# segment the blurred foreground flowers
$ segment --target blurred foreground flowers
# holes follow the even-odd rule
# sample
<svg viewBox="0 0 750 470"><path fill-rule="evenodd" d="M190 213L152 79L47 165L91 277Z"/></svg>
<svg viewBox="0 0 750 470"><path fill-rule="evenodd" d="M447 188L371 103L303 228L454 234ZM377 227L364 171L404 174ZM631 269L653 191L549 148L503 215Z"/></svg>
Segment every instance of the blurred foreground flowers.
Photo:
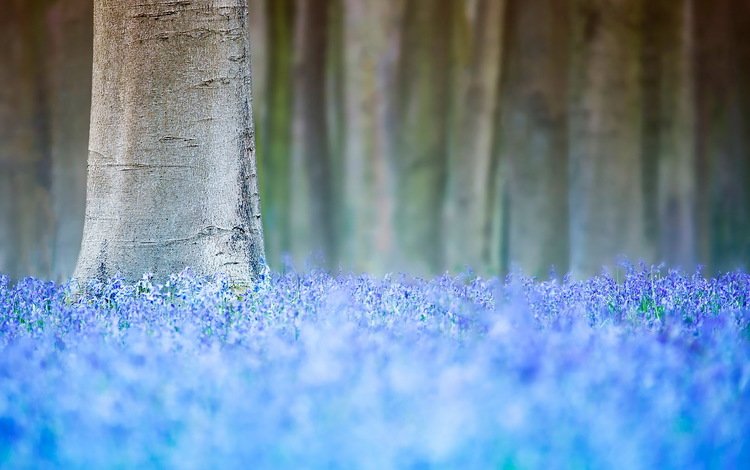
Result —
<svg viewBox="0 0 750 470"><path fill-rule="evenodd" d="M502 281L471 277L443 277L428 281L406 277L330 276L321 272L273 274L248 292L238 292L224 279L197 279L186 272L159 286L146 279L132 286L117 280L81 287L27 279L15 285L0 277L0 467L134 467L149 466L192 467L389 468L395 467L550 468L738 468L750 458L750 275L736 272L713 279L644 267L630 270L620 281L605 274L587 281L537 281L517 275Z"/></svg>

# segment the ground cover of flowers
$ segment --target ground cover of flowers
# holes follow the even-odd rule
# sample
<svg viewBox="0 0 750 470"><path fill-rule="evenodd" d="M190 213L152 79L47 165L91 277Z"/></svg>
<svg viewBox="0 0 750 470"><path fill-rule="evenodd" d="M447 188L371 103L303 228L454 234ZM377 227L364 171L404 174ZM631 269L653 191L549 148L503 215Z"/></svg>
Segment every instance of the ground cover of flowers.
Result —
<svg viewBox="0 0 750 470"><path fill-rule="evenodd" d="M246 292L233 289L226 281L198 279L184 273L159 286L146 279L132 286L116 280L83 288L27 279L15 285L0 277L0 467L93 467L262 468L739 468L750 460L750 274L732 273L713 279L639 267L618 280L604 275L587 281L534 281L517 275L501 281L462 276L422 280L405 277L330 276L320 272L273 274Z"/></svg>

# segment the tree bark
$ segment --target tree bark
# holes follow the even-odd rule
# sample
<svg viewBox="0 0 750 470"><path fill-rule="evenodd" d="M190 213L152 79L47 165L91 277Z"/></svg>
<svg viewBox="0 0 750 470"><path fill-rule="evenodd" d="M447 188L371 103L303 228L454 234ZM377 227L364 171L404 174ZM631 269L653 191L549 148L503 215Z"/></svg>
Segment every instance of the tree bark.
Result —
<svg viewBox="0 0 750 470"><path fill-rule="evenodd" d="M345 203L344 199L345 173L345 140L346 124L345 55L346 45L344 35L344 18L346 5L346 0L329 0L328 5L328 39L326 47L326 117L328 121L328 138L331 191L332 204L331 209L334 228L334 262L329 262L329 266L345 269L351 269L342 257L343 251L342 233L344 233L343 218Z"/></svg>
<svg viewBox="0 0 750 470"><path fill-rule="evenodd" d="M262 150L259 159L265 230L269 263L276 269L281 268L282 258L291 248L290 214L291 210L291 176L293 93L293 83L292 79L293 55L294 0L267 0L266 9L268 17L267 60L267 68L264 128L259 143Z"/></svg>
<svg viewBox="0 0 750 470"><path fill-rule="evenodd" d="M398 119L395 125L397 152L391 155L396 169L396 194L395 223L399 261L398 269L410 270L416 273L434 273L444 268L443 245L443 206L446 184L451 83L450 76L451 1L445 0L407 0L404 27L404 48L399 68L398 83Z"/></svg>
<svg viewBox="0 0 750 470"><path fill-rule="evenodd" d="M295 258L299 261L312 254L323 266L332 267L336 260L336 230L334 208L332 171L327 110L328 104L326 78L329 4L328 0L297 0L296 16L294 99L293 179L295 191L292 196L293 205L292 212L294 219L291 236Z"/></svg>
<svg viewBox="0 0 750 470"><path fill-rule="evenodd" d="M401 40L400 28L404 5L404 1L381 2L366 0L347 0L345 12L346 73L345 78L346 122L344 208L342 237L344 258L352 269L373 273L382 272L392 266L395 258L394 195L394 173L391 143L392 132L390 119L394 113L396 68Z"/></svg>
<svg viewBox="0 0 750 470"><path fill-rule="evenodd" d="M0 111L0 271L14 278L29 276L48 278L51 270L53 221L50 199L51 180L48 123L45 117L47 96L43 72L41 7L18 0L10 0L0 10L0 42L4 45L0 50Z"/></svg>
<svg viewBox="0 0 750 470"><path fill-rule="evenodd" d="M750 262L750 189L747 184L750 177L750 139L746 134L750 127L750 110L747 106L747 95L750 91L747 36L748 6L740 0L695 0L697 134L697 169L699 197L698 219L700 258L709 265L711 271L718 272L748 266Z"/></svg>
<svg viewBox="0 0 750 470"><path fill-rule="evenodd" d="M252 70L252 88L254 120L256 127L256 135L261 135L265 126L265 118L267 111L268 62L269 49L268 44L268 31L269 21L266 0L248 0L250 37L250 46ZM260 142L256 142L256 148L260 157L262 151Z"/></svg>
<svg viewBox="0 0 750 470"><path fill-rule="evenodd" d="M742 165L744 176L740 173L739 177L743 178L745 182L744 201L744 222L743 237L740 241L739 262L731 263L739 266L746 271L750 269L750 189L746 186L750 179L750 4L741 0L734 0L734 10L738 13L734 18L734 42L740 47L737 52L738 66L739 98L742 111L742 128L739 135L743 140L741 158L745 157Z"/></svg>
<svg viewBox="0 0 750 470"><path fill-rule="evenodd" d="M643 153L645 188L644 192L648 237L657 246L660 259L670 266L691 270L695 268L696 258L695 214L695 156L692 15L691 0L659 0L644 3L643 86L644 92L643 115Z"/></svg>
<svg viewBox="0 0 750 470"><path fill-rule="evenodd" d="M121 275L130 281L150 272L160 279L189 267L199 274L226 274L236 283L251 282L265 266L254 153L246 0L197 0L166 3L154 0L96 0L94 11L94 58L86 217L82 249L74 277L80 280Z"/></svg>
<svg viewBox="0 0 750 470"><path fill-rule="evenodd" d="M563 274L568 271L568 180L567 176L568 154L568 127L567 123L570 16L570 3L559 0L510 0L507 21L508 30L502 87L501 122L501 159L508 161L508 249L508 264L534 276L546 276L551 269Z"/></svg>
<svg viewBox="0 0 750 470"><path fill-rule="evenodd" d="M494 119L498 102L498 81L501 67L505 0L477 0L472 11L467 8L467 2L459 1L454 16L454 53L453 66L459 69L454 79L454 88L459 90L452 115L454 134L449 161L447 197L445 211L445 250L447 267L451 269L463 269L467 266L480 272L488 272L486 219L490 197L488 193L494 131Z"/></svg>
<svg viewBox="0 0 750 470"><path fill-rule="evenodd" d="M86 187L86 163L91 97L91 64L93 31L92 27L93 5L92 0L58 0L46 10L46 86L49 91L48 114L50 136L52 209L55 219L52 252L52 277L59 281L71 278L80 249L84 222Z"/></svg>
<svg viewBox="0 0 750 470"><path fill-rule="evenodd" d="M641 119L642 100L640 70L640 55L641 3L637 0L577 0L573 2L574 36L571 82L572 95L570 125L570 213L571 270L575 276L587 276L597 273L605 266L614 266L622 255L636 262L640 260L650 261L652 254L645 237L641 145L642 126Z"/></svg>

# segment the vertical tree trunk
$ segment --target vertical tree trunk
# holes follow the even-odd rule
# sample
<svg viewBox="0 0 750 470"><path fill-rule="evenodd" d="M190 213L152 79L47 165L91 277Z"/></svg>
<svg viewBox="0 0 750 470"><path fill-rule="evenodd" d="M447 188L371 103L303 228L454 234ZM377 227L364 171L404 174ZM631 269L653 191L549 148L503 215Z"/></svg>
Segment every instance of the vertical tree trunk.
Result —
<svg viewBox="0 0 750 470"><path fill-rule="evenodd" d="M367 0L347 0L345 11L345 56L346 130L344 170L344 213L342 227L343 257L352 269L370 272L384 272L394 261L393 191L393 171L389 144L392 131L390 119L393 113L395 68L401 48L399 27L403 19L404 1L378 2Z"/></svg>
<svg viewBox="0 0 750 470"><path fill-rule="evenodd" d="M450 74L451 2L447 0L407 0L404 28L404 48L399 71L399 113L396 131L397 153L393 155L397 175L396 190L395 226L401 265L397 267L423 273L437 272L443 268L443 210L448 152L448 127L450 96Z"/></svg>
<svg viewBox="0 0 750 470"><path fill-rule="evenodd" d="M252 87L254 120L256 127L256 146L259 157L262 153L259 136L264 132L267 110L267 89L269 76L268 69L268 59L269 49L268 45L269 21L266 0L248 0L250 37L250 46L252 69Z"/></svg>
<svg viewBox="0 0 750 470"><path fill-rule="evenodd" d="M52 269L52 276L59 281L72 276L80 249L84 222L86 179L86 162L90 111L93 1L89 0L58 0L47 9L46 16L46 29L48 36L46 43L46 85L49 91L48 110L50 136L52 209L55 217Z"/></svg>
<svg viewBox="0 0 750 470"><path fill-rule="evenodd" d="M0 10L0 42L4 45L0 50L0 109L0 271L14 278L25 276L49 277L52 264L51 250L53 221L49 195L51 182L48 125L45 116L47 95L44 84L41 49L42 33L41 10L39 5L34 5L18 0L9 0Z"/></svg>
<svg viewBox="0 0 750 470"><path fill-rule="evenodd" d="M508 181L508 160L501 158L502 146L500 136L502 132L500 110L499 106L494 119L495 132L493 137L492 156L489 174L490 178L488 186L488 197L485 230L485 235L487 243L482 257L487 260L490 271L499 276L507 274L509 270L508 253L509 230L510 220Z"/></svg>
<svg viewBox="0 0 750 470"><path fill-rule="evenodd" d="M750 182L750 4L741 0L734 0L734 9L738 14L734 17L735 23L734 29L735 43L740 47L737 52L738 64L738 80L740 84L739 95L740 104L742 111L742 129L739 134L743 142L740 158L744 160L742 166L744 170L744 176L738 175L745 180L744 203L745 213L743 235L740 242L739 262L732 263L740 266L746 271L750 269L750 190L747 186L747 182Z"/></svg>
<svg viewBox="0 0 750 470"><path fill-rule="evenodd" d="M567 182L568 148L567 122L569 49L570 25L569 21L570 3L559 0L510 0L507 22L508 29L502 89L502 108L501 158L508 162L508 204L510 220L508 246L509 263L534 276L546 276L551 268L562 274L568 271L568 186Z"/></svg>
<svg viewBox="0 0 750 470"><path fill-rule="evenodd" d="M118 274L132 280L152 271L159 279L190 266L199 274L223 273L240 283L251 281L265 266L254 154L246 0L196 0L166 3L154 0L96 0L94 11L94 57L88 186L83 244L75 275L79 280Z"/></svg>
<svg viewBox="0 0 750 470"><path fill-rule="evenodd" d="M319 256L324 265L332 266L335 262L336 235L335 226L332 171L328 127L327 108L328 104L326 83L327 47L329 4L328 0L297 0L296 36L295 47L296 54L294 106L294 138L293 151L296 171L300 176L292 180L301 182L294 185L295 190L293 196L294 206L292 211L296 218L292 233L294 249L298 259L307 255Z"/></svg>
<svg viewBox="0 0 750 470"><path fill-rule="evenodd" d="M272 266L277 268L281 267L281 257L291 249L290 235L291 187L290 183L292 131L293 91L292 78L293 52L294 0L267 0L266 8L268 19L267 62L268 60L266 85L267 89L266 108L263 133L260 137L260 145L262 149L259 159L265 230L269 260Z"/></svg>
<svg viewBox="0 0 750 470"><path fill-rule="evenodd" d="M743 57L747 56L747 36L743 37L740 33L747 14L747 6L739 0L695 0L697 128L699 133L697 147L699 202L698 219L701 259L707 261L714 272L728 270L748 265L750 258L750 189L747 184L750 173L750 143L747 134L750 120L749 111L743 104L743 94L748 93L747 71L743 72Z"/></svg>
<svg viewBox="0 0 750 470"><path fill-rule="evenodd" d="M269 29L270 23L267 6L267 0L248 0L248 5L250 48L252 75L253 120L255 125L256 145L256 157L259 173L259 185L261 190L262 212L266 213L270 204L264 199L267 186L264 182L263 168L265 152L263 138L267 133L269 108L268 103L268 90L270 78L269 67ZM267 259L271 254L267 246L271 243L268 228L264 227L267 249ZM264 226L269 225L269 220L264 217Z"/></svg>
<svg viewBox="0 0 750 470"><path fill-rule="evenodd" d="M649 260L652 256L645 237L641 149L641 118L640 41L641 5L638 0L574 0L574 31L570 147L570 212L571 271L577 276L596 274L604 265L613 265L621 254L635 261L640 259Z"/></svg>
<svg viewBox="0 0 750 470"><path fill-rule="evenodd" d="M326 70L326 113L328 124L329 158L332 199L332 210L334 227L334 263L328 263L332 267L351 269L344 261L343 256L343 242L342 237L344 232L343 217L345 206L344 196L345 174L346 95L345 84L345 54L346 50L344 17L346 0L330 0L328 10L328 36Z"/></svg>
<svg viewBox="0 0 750 470"><path fill-rule="evenodd" d="M696 262L695 215L695 157L692 40L691 0L659 0L644 3L644 65L643 144L644 178L650 178L646 185L647 234L657 244L660 258L671 266L693 269Z"/></svg>
<svg viewBox="0 0 750 470"><path fill-rule="evenodd" d="M467 25L469 38L466 48L468 52L467 66L456 80L459 91L453 115L455 132L449 162L445 225L446 236L445 245L447 267L454 269L462 269L466 266L485 272L488 264L485 255L489 241L486 236L486 218L489 199L488 192L494 127L501 59L503 19L505 11L505 2L501 0L478 0ZM460 8L454 15L454 22L465 19L467 11L466 2L457 2ZM461 53L453 61L454 66L461 63ZM459 45L464 42L459 36L456 41Z"/></svg>
<svg viewBox="0 0 750 470"><path fill-rule="evenodd" d="M656 247L660 241L658 229L661 224L659 219L660 157L664 135L663 127L665 106L661 83L666 77L663 66L669 58L665 55L666 37L673 33L674 24L667 24L669 9L676 4L675 0L652 0L642 2L641 63L642 108L641 112L642 133L641 138L642 160L642 177L644 216L644 232L647 240Z"/></svg>

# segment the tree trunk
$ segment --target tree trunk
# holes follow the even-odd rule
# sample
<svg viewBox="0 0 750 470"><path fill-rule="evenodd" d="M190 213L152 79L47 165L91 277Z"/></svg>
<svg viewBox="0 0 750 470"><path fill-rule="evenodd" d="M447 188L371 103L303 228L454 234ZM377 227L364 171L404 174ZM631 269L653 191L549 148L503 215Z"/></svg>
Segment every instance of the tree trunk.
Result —
<svg viewBox="0 0 750 470"><path fill-rule="evenodd" d="M48 124L45 115L47 95L43 75L41 43L43 38L40 6L17 0L10 0L0 10L0 42L4 45L0 50L0 81L4 84L0 89L0 271L16 278L26 276L49 277L52 264L51 250L53 227L53 220L49 197L51 181Z"/></svg>
<svg viewBox="0 0 750 470"><path fill-rule="evenodd" d="M734 0L734 9L737 13L734 28L735 42L738 46L737 56L738 62L738 82L740 83L739 98L742 111L742 128L739 136L743 140L741 157L743 161L741 166L744 170L744 176L741 172L738 176L743 179L745 183L744 200L743 204L745 209L744 220L743 236L740 240L739 262L732 263L739 266L746 271L750 269L750 190L747 186L747 182L750 182L750 3L740 0Z"/></svg>
<svg viewBox="0 0 750 470"><path fill-rule="evenodd" d="M293 151L294 161L294 185L292 214L295 218L292 229L293 252L298 261L307 256L319 257L322 265L331 267L335 263L336 233L333 193L333 183L328 127L327 108L328 104L326 82L327 48L329 0L297 0L296 16L295 60L294 127Z"/></svg>
<svg viewBox="0 0 750 470"><path fill-rule="evenodd" d="M486 229L489 198L488 192L494 130L494 119L497 105L498 79L500 73L503 22L505 11L505 0L477 0L473 12L467 12L467 2L457 2L459 7L454 16L454 22L458 22L454 36L456 42L453 67L468 62L457 75L454 87L459 89L455 103L452 127L455 131L449 162L448 181L448 196L446 201L445 228L446 235L445 246L447 267L451 269L462 269L466 266L485 273L488 264L485 256L488 242ZM466 27L461 28L462 19Z"/></svg>
<svg viewBox="0 0 750 470"><path fill-rule="evenodd" d="M638 0L575 0L574 5L574 38L572 68L572 97L570 123L570 212L571 271L578 276L588 276L599 272L603 266L613 266L621 255L633 261L649 261L652 255L645 237L641 148L641 112L640 45L641 5Z"/></svg>
<svg viewBox="0 0 750 470"><path fill-rule="evenodd" d="M345 8L346 80L345 88L346 116L345 173L343 229L343 256L352 269L369 272L384 272L394 261L394 233L393 216L395 204L393 197L394 188L390 141L392 132L390 118L393 114L395 70L400 50L400 30L404 1L378 2L367 0L348 0Z"/></svg>
<svg viewBox="0 0 750 470"><path fill-rule="evenodd" d="M451 2L447 0L407 0L404 28L404 49L399 68L398 120L395 125L397 153L392 154L397 177L396 188L395 224L400 265L397 269L408 269L418 273L433 273L443 269L443 208L448 152L448 125L450 102L450 75Z"/></svg>
<svg viewBox="0 0 750 470"><path fill-rule="evenodd" d="M281 268L282 256L288 253L291 247L290 213L291 209L291 167L293 88L292 80L293 52L294 0L267 0L266 7L268 18L268 35L266 48L267 60L266 97L265 102L264 129L259 141L261 150L259 161L261 176L260 182L264 204L264 224L269 260L272 267Z"/></svg>
<svg viewBox="0 0 750 470"><path fill-rule="evenodd" d="M246 0L197 0L166 3L154 0L96 0L94 11L94 58L86 217L82 249L74 277L83 280L120 274L130 281L150 272L160 279L189 267L199 274L225 273L236 283L250 282L265 266L254 153Z"/></svg>
<svg viewBox="0 0 750 470"><path fill-rule="evenodd" d="M46 51L46 85L49 91L48 114L50 135L52 208L55 218L52 267L52 277L59 281L67 279L72 275L80 249L84 222L86 181L86 163L91 97L91 64L93 31L92 27L93 5L92 0L59 0L50 6L46 13L46 30L48 37Z"/></svg>
<svg viewBox="0 0 750 470"><path fill-rule="evenodd" d="M536 276L546 276L552 268L563 275L568 269L568 180L567 176L568 154L568 128L567 124L569 48L570 26L569 19L570 3L558 0L510 0L508 11L508 28L503 81L501 111L502 115L501 158L508 162L508 202L509 216L508 262L528 274Z"/></svg>
<svg viewBox="0 0 750 470"><path fill-rule="evenodd" d="M326 115L328 122L328 138L331 192L331 208L334 230L333 262L329 262L329 266L345 269L351 269L342 259L343 249L342 234L344 233L343 218L345 203L344 199L345 171L345 136L346 126L345 55L346 45L344 35L344 17L346 0L329 0L328 5L328 39L326 47L326 94L327 98L326 109Z"/></svg>
<svg viewBox="0 0 750 470"><path fill-rule="evenodd" d="M250 45L252 72L252 87L254 120L256 128L256 135L261 135L265 126L265 118L267 111L268 62L268 31L269 21L266 0L248 0L249 13ZM255 142L258 155L262 155L261 142Z"/></svg>
<svg viewBox="0 0 750 470"><path fill-rule="evenodd" d="M695 157L692 40L691 0L658 0L644 3L644 58L643 152L647 224L649 239L657 244L660 258L670 266L693 270L696 262L695 213Z"/></svg>
<svg viewBox="0 0 750 470"><path fill-rule="evenodd" d="M730 270L750 264L750 189L747 184L750 177L750 138L746 135L750 127L750 110L745 106L747 93L750 92L747 36L742 35L743 25L748 15L748 7L740 0L695 0L697 127L698 131L697 164L699 197L698 220L701 260L707 261L713 272Z"/></svg>

